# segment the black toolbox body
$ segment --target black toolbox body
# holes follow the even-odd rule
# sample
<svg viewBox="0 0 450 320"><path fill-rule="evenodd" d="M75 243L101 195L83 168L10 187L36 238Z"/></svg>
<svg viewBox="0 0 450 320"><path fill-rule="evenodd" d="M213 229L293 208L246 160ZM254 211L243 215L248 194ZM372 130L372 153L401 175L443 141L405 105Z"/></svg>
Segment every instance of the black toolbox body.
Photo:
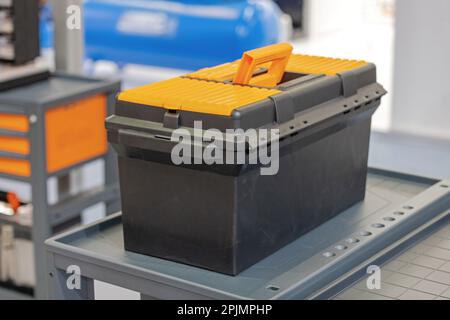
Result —
<svg viewBox="0 0 450 320"><path fill-rule="evenodd" d="M108 138L118 153L122 203L125 249L131 251L192 265L230 275L235 275L348 208L364 199L371 123L371 117L380 104L380 99L386 92L376 81L376 70L373 64L366 65L334 76L318 75L298 75L278 85L282 93L258 103L236 110L228 117L184 111L174 111L117 100L115 115L107 119ZM169 137L175 128L192 128L194 120L203 120L204 129L217 128L223 131L229 128L276 128L280 130L279 171L274 175L261 175L260 165L173 165L170 155L174 144Z"/></svg>

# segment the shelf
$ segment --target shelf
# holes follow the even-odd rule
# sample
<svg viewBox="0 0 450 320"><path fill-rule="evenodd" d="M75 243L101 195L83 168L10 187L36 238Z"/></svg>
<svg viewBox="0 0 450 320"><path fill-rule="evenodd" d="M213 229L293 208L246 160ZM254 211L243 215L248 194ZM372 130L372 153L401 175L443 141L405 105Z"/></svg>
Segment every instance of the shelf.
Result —
<svg viewBox="0 0 450 320"><path fill-rule="evenodd" d="M81 211L98 203L111 201L118 198L119 190L118 185L105 187L103 186L95 188L68 198L50 207L50 213L51 225L54 227L70 220L78 216Z"/></svg>
<svg viewBox="0 0 450 320"><path fill-rule="evenodd" d="M89 293L75 297L65 286L67 266L74 264L81 268L86 281L98 280L139 292L144 296L162 299L301 299L308 298L354 268L369 260L393 244L405 238L431 221L449 216L450 200L450 190L446 187L449 181L439 181L378 170L371 170L368 177L366 199L347 210L236 276L229 276L162 259L126 251L124 247L121 214L116 214L96 223L73 230L46 241L50 273L59 275L50 278L50 297L58 299L65 298L92 298Z"/></svg>
<svg viewBox="0 0 450 320"><path fill-rule="evenodd" d="M52 228L57 228L79 217L82 211L98 203L107 202L118 199L119 189L118 185L106 187L101 186L76 195L68 198L50 207L50 223ZM26 221L17 219L17 217L0 214L0 225L8 224L13 226L18 237L26 239L31 239L32 219Z"/></svg>

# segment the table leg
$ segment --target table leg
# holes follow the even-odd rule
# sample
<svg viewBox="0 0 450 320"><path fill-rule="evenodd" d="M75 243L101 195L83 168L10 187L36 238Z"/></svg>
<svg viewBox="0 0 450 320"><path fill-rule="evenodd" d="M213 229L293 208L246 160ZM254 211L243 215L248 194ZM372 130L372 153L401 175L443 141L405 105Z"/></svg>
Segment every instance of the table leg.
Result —
<svg viewBox="0 0 450 320"><path fill-rule="evenodd" d="M48 271L47 275L48 285L48 299L53 300L95 300L94 283L94 279L92 279L56 268L53 262L53 256L50 252L48 255ZM80 278L75 281L79 281L79 287L74 287L74 278L78 276Z"/></svg>

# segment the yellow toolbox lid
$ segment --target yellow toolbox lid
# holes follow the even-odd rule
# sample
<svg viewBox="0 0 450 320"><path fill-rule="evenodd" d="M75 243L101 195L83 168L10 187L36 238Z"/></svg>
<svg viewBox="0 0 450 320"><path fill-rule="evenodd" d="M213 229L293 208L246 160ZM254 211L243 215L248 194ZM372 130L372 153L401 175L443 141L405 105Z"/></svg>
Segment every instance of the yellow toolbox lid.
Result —
<svg viewBox="0 0 450 320"><path fill-rule="evenodd" d="M361 67L367 64L367 61L352 60L331 58L296 54L292 54L286 67L286 71L305 74L323 74L331 76ZM207 80L222 81L232 80L234 75L238 71L240 60L236 60L236 61L209 68L201 69L188 75L188 77ZM261 70L265 67L261 66Z"/></svg>
<svg viewBox="0 0 450 320"><path fill-rule="evenodd" d="M140 104L160 107L171 110L179 110L229 116L237 108L257 102L265 99L280 92L279 90L229 84L179 77L122 92L119 96L119 100Z"/></svg>
<svg viewBox="0 0 450 320"><path fill-rule="evenodd" d="M210 68L206 68L187 75L129 90L121 93L118 98L121 101L163 108L170 110L179 110L226 116L230 116L234 110L266 99L271 96L281 93L276 87L280 82L285 72L293 72L303 74L317 74L334 75L360 67L368 63L363 61L336 59L302 55L292 55L292 46L286 43L281 43L245 52L241 60Z"/></svg>
<svg viewBox="0 0 450 320"><path fill-rule="evenodd" d="M353 70L363 66L368 63L365 61L351 60L322 57L314 56L302 55L296 54L291 56L286 69L288 72L292 72L306 74L324 74L330 76L339 74L344 72Z"/></svg>

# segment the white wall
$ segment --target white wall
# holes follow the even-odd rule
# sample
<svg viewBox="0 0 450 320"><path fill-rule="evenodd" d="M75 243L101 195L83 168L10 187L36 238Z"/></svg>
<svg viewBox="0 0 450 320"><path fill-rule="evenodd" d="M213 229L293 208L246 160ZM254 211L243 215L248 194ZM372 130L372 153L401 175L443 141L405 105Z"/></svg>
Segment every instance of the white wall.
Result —
<svg viewBox="0 0 450 320"><path fill-rule="evenodd" d="M360 20L360 10L362 2L361 0L306 0L304 3L304 20L305 36L317 38L337 31L344 30Z"/></svg>
<svg viewBox="0 0 450 320"><path fill-rule="evenodd" d="M365 60L377 64L378 81L388 90L389 94L383 98L381 107L377 111L373 119L373 129L386 131L390 130L391 120L393 66L394 34L394 0L306 0L305 5L306 33L300 36L294 43L296 52L306 54L352 59Z"/></svg>
<svg viewBox="0 0 450 320"><path fill-rule="evenodd" d="M394 74L394 106L392 114L393 129L410 133L450 139L450 0L397 0L396 35Z"/></svg>

